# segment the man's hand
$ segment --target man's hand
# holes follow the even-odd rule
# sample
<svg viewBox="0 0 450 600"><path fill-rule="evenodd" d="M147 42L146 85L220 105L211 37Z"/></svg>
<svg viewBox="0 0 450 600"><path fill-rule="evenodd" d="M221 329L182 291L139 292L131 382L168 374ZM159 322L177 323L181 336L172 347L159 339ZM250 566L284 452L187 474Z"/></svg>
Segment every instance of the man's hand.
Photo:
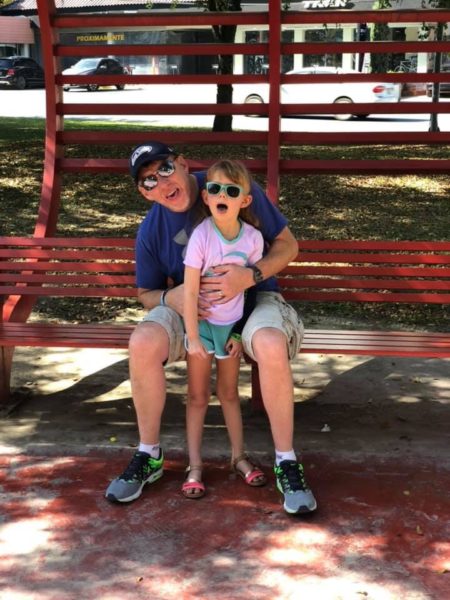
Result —
<svg viewBox="0 0 450 600"><path fill-rule="evenodd" d="M241 357L243 353L243 348L242 343L236 340L237 339L230 338L227 342L225 346L225 348L227 351L230 357Z"/></svg>
<svg viewBox="0 0 450 600"><path fill-rule="evenodd" d="M254 284L252 271L248 268L233 264L224 264L210 269L218 276L206 276L201 278L200 289L201 296L209 305L222 304L228 301Z"/></svg>

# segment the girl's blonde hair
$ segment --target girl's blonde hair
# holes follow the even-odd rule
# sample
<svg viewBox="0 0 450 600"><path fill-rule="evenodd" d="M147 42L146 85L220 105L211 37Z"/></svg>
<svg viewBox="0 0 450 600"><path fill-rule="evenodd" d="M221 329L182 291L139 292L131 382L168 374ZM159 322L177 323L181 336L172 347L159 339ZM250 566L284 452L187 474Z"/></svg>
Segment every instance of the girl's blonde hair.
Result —
<svg viewBox="0 0 450 600"><path fill-rule="evenodd" d="M206 181L212 181L216 173L220 172L231 181L243 188L244 194L249 195L251 191L252 178L248 170L243 163L237 160L225 159L221 159L209 167L206 176ZM255 227L259 227L259 220L251 209L251 205L240 209L239 218L244 221ZM211 214L207 205L203 201L201 204L201 214L197 220L197 224L207 216Z"/></svg>

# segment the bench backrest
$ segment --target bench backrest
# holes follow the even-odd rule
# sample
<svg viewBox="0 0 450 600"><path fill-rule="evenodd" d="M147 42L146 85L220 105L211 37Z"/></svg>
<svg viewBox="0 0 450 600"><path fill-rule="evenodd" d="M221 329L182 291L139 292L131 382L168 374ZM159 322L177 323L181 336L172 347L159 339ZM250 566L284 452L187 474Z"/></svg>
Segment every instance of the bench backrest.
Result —
<svg viewBox="0 0 450 600"><path fill-rule="evenodd" d="M101 238L40 238L6 237L0 239L0 295L53 296L104 297L129 297L136 296L135 278L134 239Z"/></svg>
<svg viewBox="0 0 450 600"><path fill-rule="evenodd" d="M450 304L450 242L366 241L300 241L297 261L289 265L278 278L284 297L289 300L356 302L396 302Z"/></svg>
<svg viewBox="0 0 450 600"><path fill-rule="evenodd" d="M450 242L327 241L300 241L298 258L280 274L278 279L283 296L289 300L371 302L401 302L450 304ZM133 239L96 238L7 238L0 238L0 295L17 294L32 296L131 297L136 295L135 283L134 244Z"/></svg>

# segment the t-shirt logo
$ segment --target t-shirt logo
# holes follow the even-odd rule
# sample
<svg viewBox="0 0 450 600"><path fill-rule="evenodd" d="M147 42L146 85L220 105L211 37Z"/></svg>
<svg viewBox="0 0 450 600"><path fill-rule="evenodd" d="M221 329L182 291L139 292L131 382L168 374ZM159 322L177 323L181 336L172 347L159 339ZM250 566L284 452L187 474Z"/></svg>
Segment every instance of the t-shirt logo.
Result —
<svg viewBox="0 0 450 600"><path fill-rule="evenodd" d="M175 243L176 243L181 246L184 246L182 253L182 257L184 258L186 253L186 249L188 241L188 236L185 230L183 229L177 233L173 239L174 239Z"/></svg>

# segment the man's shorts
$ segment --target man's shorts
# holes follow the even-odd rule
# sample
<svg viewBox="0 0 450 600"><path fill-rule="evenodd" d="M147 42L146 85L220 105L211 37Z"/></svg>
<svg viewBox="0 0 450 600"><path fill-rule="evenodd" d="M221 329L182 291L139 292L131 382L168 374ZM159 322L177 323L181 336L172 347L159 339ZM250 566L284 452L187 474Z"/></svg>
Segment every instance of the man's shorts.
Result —
<svg viewBox="0 0 450 600"><path fill-rule="evenodd" d="M261 328L273 328L281 330L285 335L287 340L289 357L291 360L296 357L302 342L304 330L303 324L299 318L295 309L284 301L283 297L278 292L258 292L256 306L247 321L242 333L242 340L245 353L255 360L251 342L253 335ZM182 318L172 309L168 307L157 306L146 314L143 321L159 323L167 332L169 339L169 355L166 364L186 359L186 351L184 345L184 328Z"/></svg>

